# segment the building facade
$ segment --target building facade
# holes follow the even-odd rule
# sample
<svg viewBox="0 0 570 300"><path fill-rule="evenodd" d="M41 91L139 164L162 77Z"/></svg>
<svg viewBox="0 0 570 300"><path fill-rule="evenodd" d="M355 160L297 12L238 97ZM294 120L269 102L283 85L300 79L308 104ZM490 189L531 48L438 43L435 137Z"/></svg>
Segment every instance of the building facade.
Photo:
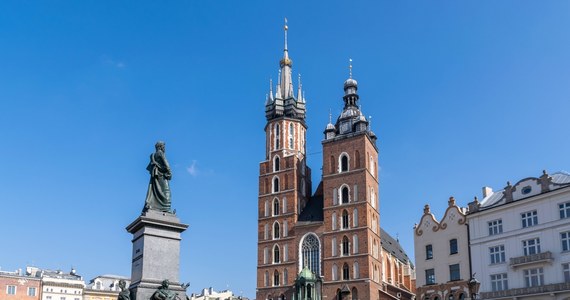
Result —
<svg viewBox="0 0 570 300"><path fill-rule="evenodd" d="M469 203L469 213L467 217L470 229L471 257L473 264L473 269L481 283L480 294L483 299L531 299L535 300L548 299L570 299L570 174L563 173L548 174L544 171L542 176L525 178L513 185L509 184L503 189L495 192L489 188L483 188L483 200Z"/></svg>
<svg viewBox="0 0 570 300"><path fill-rule="evenodd" d="M77 275L75 270L73 268L68 274L60 270L33 270L34 273L38 273L41 278L41 300L83 300L83 295L85 284L81 276Z"/></svg>
<svg viewBox="0 0 570 300"><path fill-rule="evenodd" d="M13 300L40 300L41 282L40 278L27 273L22 274L21 270L12 272L4 271L0 271L0 299Z"/></svg>
<svg viewBox="0 0 570 300"><path fill-rule="evenodd" d="M416 290L417 298L423 300L436 300L467 299L470 294L468 285L471 277L470 269L468 232L466 212L455 204L455 200L452 196L448 202L448 206L441 220L437 219L431 211L429 205L425 205L424 212L418 225L414 225L414 237L416 272Z"/></svg>
<svg viewBox="0 0 570 300"><path fill-rule="evenodd" d="M125 280L127 289L130 283L130 279L126 277L115 275L101 275L92 279L85 287L83 294L83 300L116 300L121 290L119 286L119 280Z"/></svg>
<svg viewBox="0 0 570 300"><path fill-rule="evenodd" d="M265 103L266 127L265 159L260 163L258 210L258 240L257 299L392 299L398 296L402 299L412 299L413 268L404 253L388 252L384 255L381 236L378 191L378 151L375 134L370 130L369 122L359 108L356 80L350 75L344 84L343 111L334 124L330 121L325 129L322 144L322 179L313 194L311 178L311 171L306 162L306 103L299 77L298 89L295 94L292 77L292 61L289 57L287 45L287 26L285 26L285 45L275 94L272 84Z"/></svg>
<svg viewBox="0 0 570 300"><path fill-rule="evenodd" d="M218 291L220 292L216 291L211 287L209 288L205 288L198 294L191 294L188 299L191 300L247 300L249 299L241 296L235 296L233 292L230 290Z"/></svg>

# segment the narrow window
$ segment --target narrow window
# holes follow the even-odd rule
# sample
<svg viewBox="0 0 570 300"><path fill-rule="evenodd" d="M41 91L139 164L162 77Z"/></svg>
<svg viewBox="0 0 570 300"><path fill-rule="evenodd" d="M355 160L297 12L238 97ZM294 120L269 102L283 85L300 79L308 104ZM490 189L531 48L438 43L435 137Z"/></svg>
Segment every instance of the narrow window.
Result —
<svg viewBox="0 0 570 300"><path fill-rule="evenodd" d="M264 239L267 240L269 235L268 232L269 231L268 228L268 224L265 224L264 227Z"/></svg>
<svg viewBox="0 0 570 300"><path fill-rule="evenodd" d="M340 163L341 169L340 167L340 172L345 172L349 170L349 166L348 157L346 154L342 154L340 158Z"/></svg>
<svg viewBox="0 0 570 300"><path fill-rule="evenodd" d="M349 255L349 239L345 236L344 235L342 242L342 255L344 256Z"/></svg>
<svg viewBox="0 0 570 300"><path fill-rule="evenodd" d="M269 274L267 270L265 273L264 280L264 282L265 286L269 286Z"/></svg>
<svg viewBox="0 0 570 300"><path fill-rule="evenodd" d="M273 232L273 238L275 239L279 239L280 237L280 227L278 222L275 222L273 228L274 229Z"/></svg>
<svg viewBox="0 0 570 300"><path fill-rule="evenodd" d="M564 232L560 233L561 238L562 250L563 251L570 251L570 231L566 231L568 232Z"/></svg>
<svg viewBox="0 0 570 300"><path fill-rule="evenodd" d="M287 237L288 235L288 222L289 221L285 220L283 222L283 237Z"/></svg>
<svg viewBox="0 0 570 300"><path fill-rule="evenodd" d="M563 263L562 266L564 281L565 282L567 283L570 282L570 263Z"/></svg>
<svg viewBox="0 0 570 300"><path fill-rule="evenodd" d="M450 277L450 281L455 281L460 280L460 265L458 264L454 264L449 266Z"/></svg>
<svg viewBox="0 0 570 300"><path fill-rule="evenodd" d="M283 208L282 211L284 214L287 213L287 199L285 196L283 199L283 205L282 203Z"/></svg>
<svg viewBox="0 0 570 300"><path fill-rule="evenodd" d="M353 211L353 227L358 227L358 210L356 207Z"/></svg>
<svg viewBox="0 0 570 300"><path fill-rule="evenodd" d="M264 248L263 257L263 263L266 264L268 263L268 260L269 252L267 247Z"/></svg>
<svg viewBox="0 0 570 300"><path fill-rule="evenodd" d="M276 172L280 170L280 160L279 156L275 156L274 161L274 172Z"/></svg>
<svg viewBox="0 0 570 300"><path fill-rule="evenodd" d="M332 230L336 230L337 228L337 216L336 212L333 212L332 215Z"/></svg>
<svg viewBox="0 0 570 300"><path fill-rule="evenodd" d="M435 280L435 274L434 269L426 269L425 272L426 281L426 285L432 285L436 283Z"/></svg>
<svg viewBox="0 0 570 300"><path fill-rule="evenodd" d="M334 256L332 257L337 256L337 242L336 238L332 238L331 243L331 255Z"/></svg>
<svg viewBox="0 0 570 300"><path fill-rule="evenodd" d="M290 123L289 126L289 148L292 149L293 149L293 144L294 128L293 123Z"/></svg>
<svg viewBox="0 0 570 300"><path fill-rule="evenodd" d="M273 251L273 263L280 263L280 250L278 245L275 245Z"/></svg>
<svg viewBox="0 0 570 300"><path fill-rule="evenodd" d="M273 285L275 286L279 286L280 284L280 278L279 273L276 269L274 272L274 280Z"/></svg>
<svg viewBox="0 0 570 300"><path fill-rule="evenodd" d="M279 201L276 197L273 202L273 216L276 216L280 214L280 208Z"/></svg>
<svg viewBox="0 0 570 300"><path fill-rule="evenodd" d="M275 149L279 149L280 147L280 128L279 124L275 124Z"/></svg>
<svg viewBox="0 0 570 300"><path fill-rule="evenodd" d="M353 287L352 290L352 294L351 292L352 296L352 300L356 300L360 299L358 297L358 292L356 287ZM359 277L354 277L357 278Z"/></svg>
<svg viewBox="0 0 570 300"><path fill-rule="evenodd" d="M358 262L355 261L353 264L353 277L354 279L358 279L359 277L359 266Z"/></svg>
<svg viewBox="0 0 570 300"><path fill-rule="evenodd" d="M429 244L425 246L426 252L426 260L428 260L433 258L433 248L431 244Z"/></svg>
<svg viewBox="0 0 570 300"><path fill-rule="evenodd" d="M566 202L566 203L559 204L559 207L560 219L569 218L570 218L570 202Z"/></svg>
<svg viewBox="0 0 570 300"><path fill-rule="evenodd" d="M345 263L343 266L343 270L342 274L343 276L343 280L349 280L349 269L348 264Z"/></svg>
<svg viewBox="0 0 570 300"><path fill-rule="evenodd" d="M344 186L341 189L341 199L342 203L349 203L349 191L348 187Z"/></svg>
<svg viewBox="0 0 570 300"><path fill-rule="evenodd" d="M264 216L267 217L269 216L269 201L267 200L265 200L264 211Z"/></svg>
<svg viewBox="0 0 570 300"><path fill-rule="evenodd" d="M342 215L342 229L348 229L349 227L349 221L348 212L345 210L343 210Z"/></svg>
<svg viewBox="0 0 570 300"><path fill-rule="evenodd" d="M449 241L450 249L450 254L457 254L458 252L458 248L457 239L452 239Z"/></svg>
<svg viewBox="0 0 570 300"><path fill-rule="evenodd" d="M283 285L287 285L288 283L288 270L286 269L284 269L283 276ZM285 299L286 298L282 295L281 299Z"/></svg>
<svg viewBox="0 0 570 300"><path fill-rule="evenodd" d="M279 192L279 178L277 177L276 176L273 180L273 191L274 193Z"/></svg>
<svg viewBox="0 0 570 300"><path fill-rule="evenodd" d="M332 280L338 280L338 268L336 264L333 264L332 269Z"/></svg>
<svg viewBox="0 0 570 300"><path fill-rule="evenodd" d="M283 252L283 261L286 262L288 261L288 244L286 244L282 247L284 247Z"/></svg>
<svg viewBox="0 0 570 300"><path fill-rule="evenodd" d="M353 252L354 254L358 254L359 250L358 247L358 236L359 235L355 234L353 236Z"/></svg>

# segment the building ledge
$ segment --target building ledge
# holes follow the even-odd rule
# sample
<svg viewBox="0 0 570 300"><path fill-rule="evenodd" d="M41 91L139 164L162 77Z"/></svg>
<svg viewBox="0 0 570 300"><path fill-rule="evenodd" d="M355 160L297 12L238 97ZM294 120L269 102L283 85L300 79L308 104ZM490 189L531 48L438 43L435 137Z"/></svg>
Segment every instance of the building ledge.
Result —
<svg viewBox="0 0 570 300"><path fill-rule="evenodd" d="M552 252L548 251L544 252L530 255L511 258L510 259L510 267L515 268L526 265L538 263L549 263L553 261L553 259Z"/></svg>
<svg viewBox="0 0 570 300"><path fill-rule="evenodd" d="M523 288L518 288L501 291L489 292L483 292L480 294L483 299L493 299L510 298L518 296L525 296L543 294L554 294L560 292L567 292L570 288L570 282L566 282L564 283L560 283Z"/></svg>

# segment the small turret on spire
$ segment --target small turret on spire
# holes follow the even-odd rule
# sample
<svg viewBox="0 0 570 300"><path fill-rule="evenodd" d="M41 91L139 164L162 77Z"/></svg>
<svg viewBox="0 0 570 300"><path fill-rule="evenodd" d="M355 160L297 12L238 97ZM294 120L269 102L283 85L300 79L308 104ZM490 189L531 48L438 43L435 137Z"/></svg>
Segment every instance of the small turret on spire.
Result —
<svg viewBox="0 0 570 300"><path fill-rule="evenodd" d="M297 99L302 102L302 89L301 78L301 74L298 74L298 86Z"/></svg>

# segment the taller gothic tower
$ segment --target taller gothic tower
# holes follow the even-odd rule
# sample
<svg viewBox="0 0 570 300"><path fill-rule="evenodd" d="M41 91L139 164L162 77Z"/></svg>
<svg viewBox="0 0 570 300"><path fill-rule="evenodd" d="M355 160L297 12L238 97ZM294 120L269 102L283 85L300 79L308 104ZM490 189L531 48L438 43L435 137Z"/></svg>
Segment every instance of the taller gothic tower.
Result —
<svg viewBox="0 0 570 300"><path fill-rule="evenodd" d="M266 139L266 151L265 160L260 163L259 189L258 208L258 242L257 299L269 299L283 297L287 294L291 293L290 289L297 272L297 255L295 241L294 227L297 222L300 213L308 202L308 198L311 194L311 171L306 165L306 152L305 141L307 127L305 123L305 102L299 77L298 89L295 96L292 77L292 61L289 57L287 43L287 36L288 26L284 25L285 43L283 56L280 62L280 70L277 84L274 94L272 83L265 104L265 108L267 123L265 127Z"/></svg>

